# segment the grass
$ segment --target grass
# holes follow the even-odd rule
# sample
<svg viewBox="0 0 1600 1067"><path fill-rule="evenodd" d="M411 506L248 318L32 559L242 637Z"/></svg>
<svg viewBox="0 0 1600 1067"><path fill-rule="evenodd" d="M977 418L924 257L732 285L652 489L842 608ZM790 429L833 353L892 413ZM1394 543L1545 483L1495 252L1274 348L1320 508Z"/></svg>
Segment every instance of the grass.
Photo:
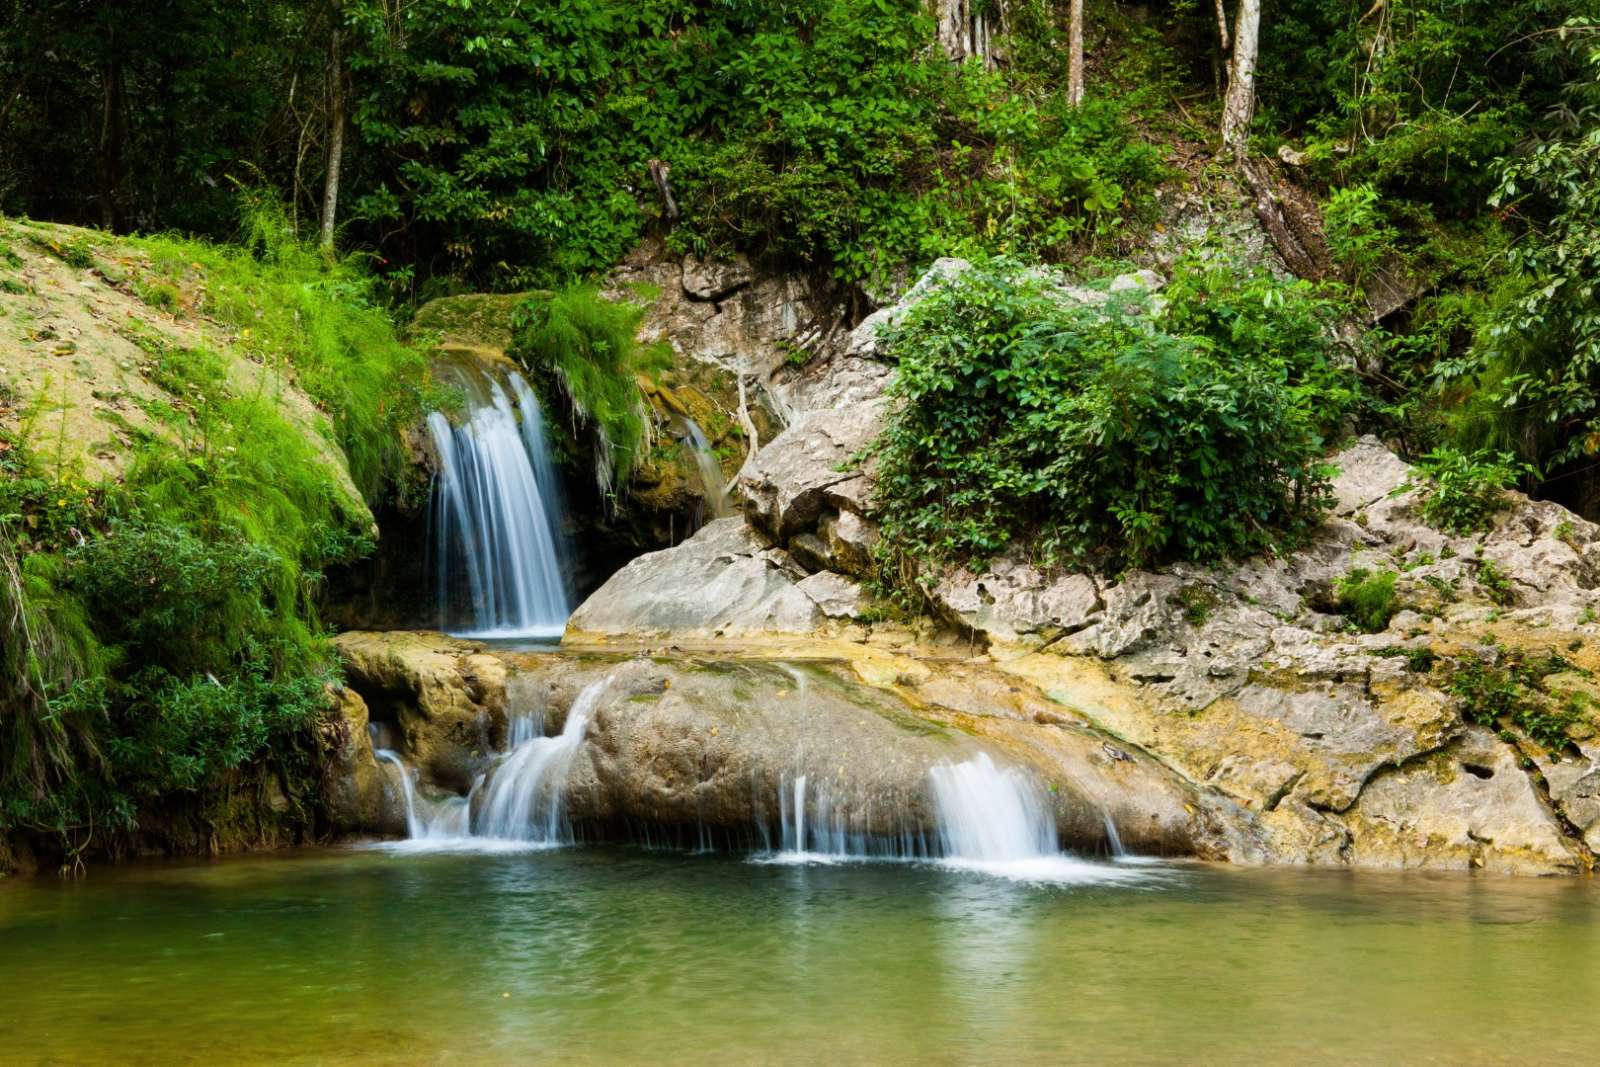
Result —
<svg viewBox="0 0 1600 1067"><path fill-rule="evenodd" d="M1397 573L1393 571L1371 572L1361 567L1351 571L1338 582L1335 591L1337 611L1346 616L1353 627L1365 633L1379 633L1386 629L1394 615L1401 609L1395 590Z"/></svg>
<svg viewBox="0 0 1600 1067"><path fill-rule="evenodd" d="M533 294L514 315L514 341L511 353L531 374L548 401L557 391L571 410L574 424L590 431L596 480L603 496L612 501L648 448L651 428L649 411L636 376L661 367L663 352L638 344L635 334L645 310L643 306L606 300L593 287L581 286L550 294Z"/></svg>

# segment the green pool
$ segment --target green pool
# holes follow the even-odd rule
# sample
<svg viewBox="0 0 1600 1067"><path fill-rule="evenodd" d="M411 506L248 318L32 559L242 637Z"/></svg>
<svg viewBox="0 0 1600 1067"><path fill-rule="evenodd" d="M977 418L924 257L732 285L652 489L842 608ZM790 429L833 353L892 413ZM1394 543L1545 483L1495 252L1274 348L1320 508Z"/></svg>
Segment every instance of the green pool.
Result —
<svg viewBox="0 0 1600 1067"><path fill-rule="evenodd" d="M1115 881L1040 885L910 863L809 865L599 847L530 852L434 854L339 849L213 863L101 869L78 883L46 878L0 882L0 1063L39 1063L652 1063L1479 1063L1584 1062L1594 1055L1588 1016L1600 993L1600 893L1592 882L1158 866L1119 869Z"/></svg>

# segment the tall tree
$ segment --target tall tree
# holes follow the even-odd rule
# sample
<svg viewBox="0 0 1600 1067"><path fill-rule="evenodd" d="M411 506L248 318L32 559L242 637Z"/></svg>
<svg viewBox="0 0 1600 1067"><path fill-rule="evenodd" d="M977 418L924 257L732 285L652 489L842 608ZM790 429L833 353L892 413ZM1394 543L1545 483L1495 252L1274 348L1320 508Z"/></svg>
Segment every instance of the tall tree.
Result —
<svg viewBox="0 0 1600 1067"><path fill-rule="evenodd" d="M325 253L333 250L343 153L346 116L344 83L346 78L341 47L342 22L339 4L334 2L330 35L328 81L328 145L321 218L320 246Z"/></svg>
<svg viewBox="0 0 1600 1067"><path fill-rule="evenodd" d="M1229 68L1228 88L1224 101L1221 130L1224 147L1232 150L1236 157L1242 158L1248 143L1248 133L1255 106L1255 74L1257 59L1261 0L1240 0L1236 20L1233 53Z"/></svg>
<svg viewBox="0 0 1600 1067"><path fill-rule="evenodd" d="M1081 106L1084 96L1084 69L1083 0L1070 0L1069 19L1068 103L1074 107Z"/></svg>

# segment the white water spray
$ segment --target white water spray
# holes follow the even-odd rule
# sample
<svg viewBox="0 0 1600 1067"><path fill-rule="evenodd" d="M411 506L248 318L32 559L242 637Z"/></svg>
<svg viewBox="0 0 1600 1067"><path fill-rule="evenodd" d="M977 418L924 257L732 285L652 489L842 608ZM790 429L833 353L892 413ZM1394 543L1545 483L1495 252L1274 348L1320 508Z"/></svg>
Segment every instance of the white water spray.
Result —
<svg viewBox="0 0 1600 1067"><path fill-rule="evenodd" d="M509 748L486 776L479 776L468 796L429 800L416 789L415 773L394 750L375 749L377 759L396 767L405 805L408 839L384 846L394 851L497 851L546 848L573 843L574 834L566 815L566 780L597 704L609 681L607 677L589 685L576 697L559 736L542 736L542 717L520 714L509 725Z"/></svg>
<svg viewBox="0 0 1600 1067"><path fill-rule="evenodd" d="M481 812L473 825L475 835L549 845L572 842L572 830L566 819L566 781L573 759L581 745L595 706L610 680L605 678L586 687L574 702L560 734L555 737L531 736L531 728L490 775Z"/></svg>
<svg viewBox="0 0 1600 1067"><path fill-rule="evenodd" d="M472 600L472 624L462 633L477 637L559 637L570 611L567 556L562 539L562 507L558 474L550 457L537 398L521 375L512 370L501 381L488 372L469 380L468 420L456 427L441 413L430 414L427 421L441 463L434 506L440 625L450 625L449 594L464 577Z"/></svg>
<svg viewBox="0 0 1600 1067"><path fill-rule="evenodd" d="M1130 876L1124 868L1084 861L1061 852L1048 798L1030 776L1019 768L999 767L986 752L966 761L934 767L929 773L939 822L940 843L945 865L1025 881L1058 882L1088 882L1126 880Z"/></svg>

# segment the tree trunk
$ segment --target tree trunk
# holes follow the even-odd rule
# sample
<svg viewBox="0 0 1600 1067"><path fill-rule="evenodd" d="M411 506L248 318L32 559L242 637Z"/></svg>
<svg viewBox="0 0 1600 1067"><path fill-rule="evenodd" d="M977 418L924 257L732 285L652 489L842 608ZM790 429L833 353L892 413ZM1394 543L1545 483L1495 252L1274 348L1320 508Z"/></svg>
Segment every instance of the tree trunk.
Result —
<svg viewBox="0 0 1600 1067"><path fill-rule="evenodd" d="M1071 0L1069 11L1069 56L1068 79L1068 104L1076 108L1082 104L1084 96L1084 67L1083 0Z"/></svg>
<svg viewBox="0 0 1600 1067"><path fill-rule="evenodd" d="M126 110L124 104L124 80L113 29L108 29L106 37L106 57L101 66L102 96L102 121L97 143L97 159L98 199L102 227L113 232L121 231L124 222L121 206L121 185L124 168L124 150L126 139Z"/></svg>
<svg viewBox="0 0 1600 1067"><path fill-rule="evenodd" d="M341 28L338 21L339 12L336 4L334 11L334 24L330 39L330 51L327 165L322 208L320 247L325 253L333 252L341 167L344 142L345 108L344 75L341 52Z"/></svg>
<svg viewBox="0 0 1600 1067"><path fill-rule="evenodd" d="M1243 159L1248 142L1248 134L1255 103L1254 80L1257 57L1261 0L1240 0L1236 21L1233 54L1229 70L1229 81L1223 109L1222 126L1222 140L1225 148L1232 150L1236 158Z"/></svg>

